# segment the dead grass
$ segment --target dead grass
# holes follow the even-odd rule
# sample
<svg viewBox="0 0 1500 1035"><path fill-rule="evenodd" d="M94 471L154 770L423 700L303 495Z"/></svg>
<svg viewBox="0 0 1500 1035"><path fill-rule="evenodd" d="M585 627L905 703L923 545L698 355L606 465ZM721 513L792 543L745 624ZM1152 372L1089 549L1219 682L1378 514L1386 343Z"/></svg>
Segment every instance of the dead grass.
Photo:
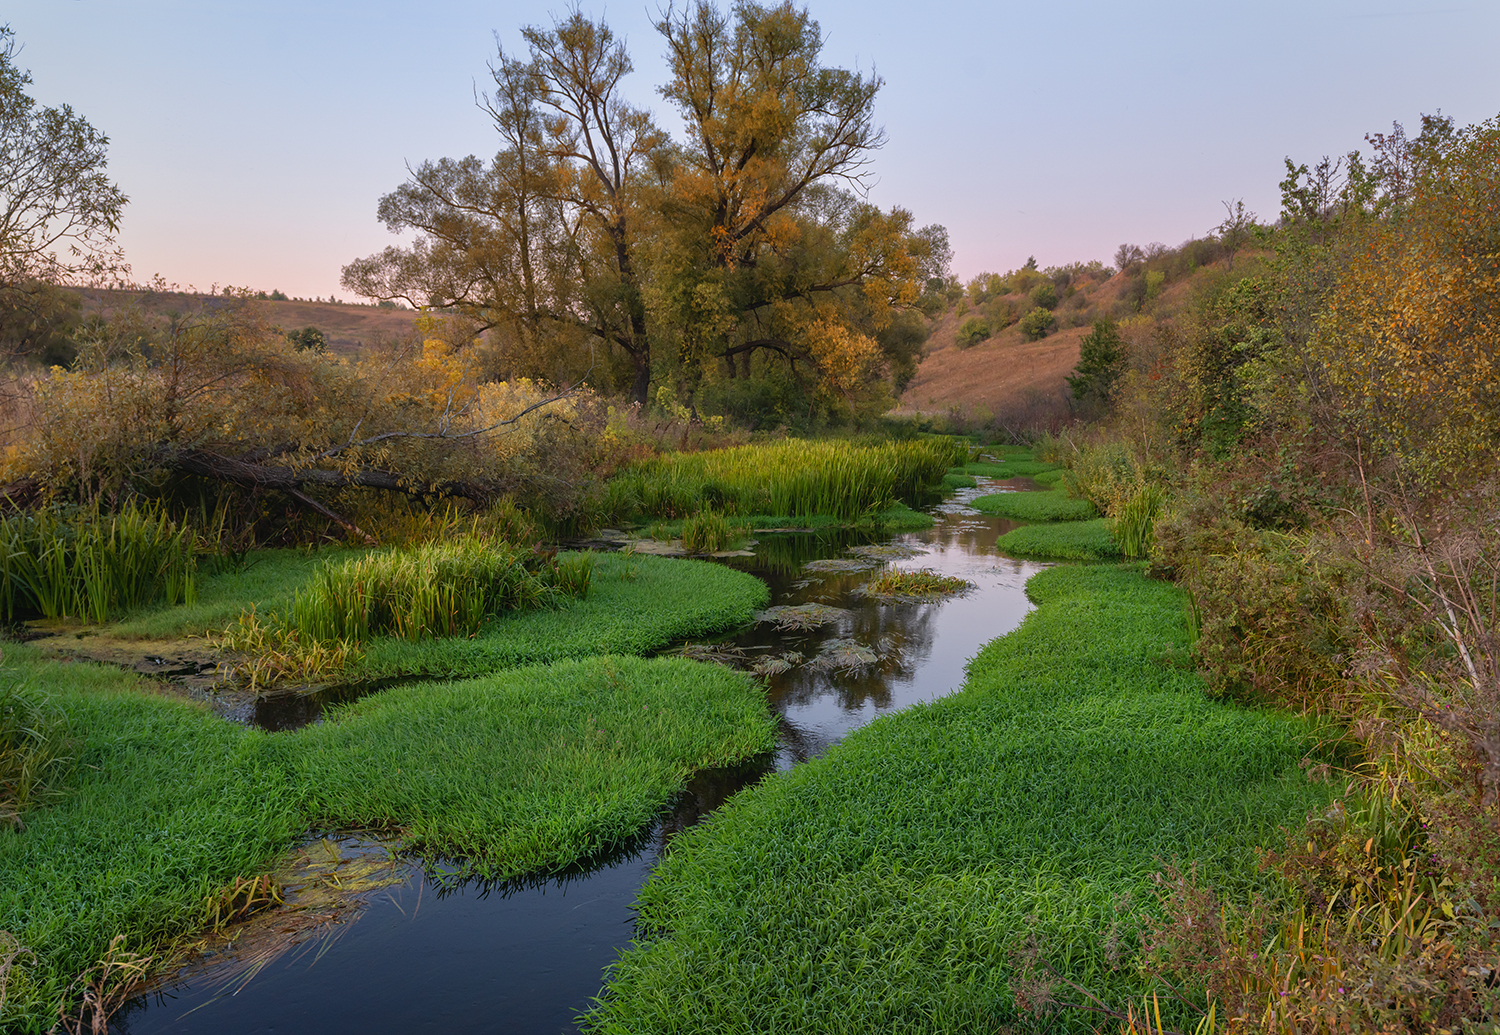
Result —
<svg viewBox="0 0 1500 1035"><path fill-rule="evenodd" d="M412 330L419 314L412 310L386 309L361 305L287 301L283 302L264 301L269 321L289 331L313 325L325 333L329 353L354 355L378 339L404 336ZM184 292L141 292L94 289L76 289L83 300L83 314L103 313L107 315L135 302L151 316L164 317L175 311L184 311L205 301L209 296Z"/></svg>

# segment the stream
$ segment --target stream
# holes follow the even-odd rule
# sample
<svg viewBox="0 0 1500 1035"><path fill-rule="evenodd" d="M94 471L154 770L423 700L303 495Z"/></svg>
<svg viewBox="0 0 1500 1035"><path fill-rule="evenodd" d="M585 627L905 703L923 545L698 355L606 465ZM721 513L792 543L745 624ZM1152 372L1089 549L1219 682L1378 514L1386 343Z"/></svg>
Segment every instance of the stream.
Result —
<svg viewBox="0 0 1500 1035"><path fill-rule="evenodd" d="M944 695L963 684L965 664L986 642L1016 627L1030 610L1023 585L1042 565L998 557L994 540L1016 523L976 513L964 501L1001 488L1032 488L1030 481L980 482L980 488L959 491L931 510L937 522L930 530L876 538L850 533L762 533L752 556L725 561L766 581L773 606L817 604L839 609L817 629L780 631L765 622L713 646L748 663L764 658L790 659L793 666L768 678L768 701L783 719L775 753L737 768L699 773L670 812L627 849L559 878L498 884L455 880L438 869L409 868L403 880L370 896L356 918L265 963L248 978L228 982L211 969L187 975L122 1009L111 1026L118 1035L348 1031L391 1033L476 1031L530 1033L577 1032L576 1019L602 990L602 973L634 937L634 900L676 832L696 822L745 786L818 755L852 731L885 713ZM902 569L928 568L975 584L962 595L933 601L879 602L855 592L886 563Z"/></svg>

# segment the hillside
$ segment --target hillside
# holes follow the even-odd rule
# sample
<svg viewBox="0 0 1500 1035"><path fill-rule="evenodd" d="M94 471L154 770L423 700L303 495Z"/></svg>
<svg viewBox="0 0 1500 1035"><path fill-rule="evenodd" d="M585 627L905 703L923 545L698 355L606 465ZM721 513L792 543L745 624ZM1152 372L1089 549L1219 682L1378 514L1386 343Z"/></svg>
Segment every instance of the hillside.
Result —
<svg viewBox="0 0 1500 1035"><path fill-rule="evenodd" d="M287 331L315 327L324 332L329 352L352 355L378 339L403 336L413 329L418 313L408 309L393 309L342 303L267 300L256 303L264 307L269 321ZM184 312L213 301L213 296L183 292L143 292L85 288L76 290L83 300L83 315L114 313L132 304L138 305L148 314L158 317Z"/></svg>
<svg viewBox="0 0 1500 1035"><path fill-rule="evenodd" d="M969 418L987 419L989 415L1031 409L1047 411L1066 407L1067 386L1063 378L1077 365L1080 340L1088 328L1078 327L1056 332L1038 341L1026 341L1015 325L970 348L961 350L956 342L957 329L966 317L950 311L938 320L927 345L927 354L899 399L895 414L944 413L955 410Z"/></svg>

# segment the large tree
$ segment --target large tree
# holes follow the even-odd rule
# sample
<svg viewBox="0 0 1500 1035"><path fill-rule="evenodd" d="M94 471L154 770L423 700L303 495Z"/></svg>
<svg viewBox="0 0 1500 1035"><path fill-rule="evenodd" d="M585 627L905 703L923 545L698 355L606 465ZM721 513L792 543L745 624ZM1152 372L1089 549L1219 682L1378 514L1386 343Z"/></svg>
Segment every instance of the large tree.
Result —
<svg viewBox="0 0 1500 1035"><path fill-rule="evenodd" d="M68 106L40 107L26 92L32 76L15 65L15 37L9 26L0 26L0 286L30 281L63 281L111 274L124 268L114 238L127 199L106 175L108 139Z"/></svg>
<svg viewBox="0 0 1500 1035"><path fill-rule="evenodd" d="M621 81L632 68L623 45L606 26L576 13L548 28L525 28L530 60L522 61L500 52L491 70L496 90L484 102L504 145L489 165L474 157L421 163L402 186L380 201L379 216L392 231L418 230L417 243L351 263L343 272L344 286L365 296L463 310L479 319L481 327L505 329L523 339L581 333L625 354L631 363L631 396L644 402L651 375L651 353L634 238L638 232L636 180L666 142L648 114L630 105L621 94Z"/></svg>
<svg viewBox="0 0 1500 1035"><path fill-rule="evenodd" d="M691 398L703 377L744 377L779 366L815 396L843 398L910 366L919 343L905 326L893 333L893 311L913 306L924 278L944 264L940 227L916 231L905 209L880 210L862 200L868 163L885 138L872 119L879 78L824 65L823 37L806 10L787 2L768 6L741 0L727 14L706 0L664 11L657 27L667 45L671 79L660 90L684 119L685 139L674 143L620 93L630 58L607 27L576 12L549 28L526 28L527 60L501 56L492 68L497 91L485 103L504 145L489 164L474 158L425 163L380 204L380 216L393 231L417 230L418 240L346 266L344 285L367 296L464 309L506 342L545 342L550 366L532 348L530 373L579 372L598 363L582 359L597 344L626 361L630 397L645 403L654 376L674 381Z"/></svg>

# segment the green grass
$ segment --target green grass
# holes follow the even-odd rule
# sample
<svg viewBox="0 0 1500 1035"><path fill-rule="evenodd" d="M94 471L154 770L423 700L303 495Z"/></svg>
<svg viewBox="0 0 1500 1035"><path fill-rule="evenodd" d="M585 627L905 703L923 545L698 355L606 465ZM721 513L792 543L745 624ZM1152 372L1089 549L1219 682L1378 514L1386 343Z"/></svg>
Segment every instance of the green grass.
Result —
<svg viewBox="0 0 1500 1035"><path fill-rule="evenodd" d="M159 512L131 504L107 516L96 509L66 516L50 510L0 516L0 618L10 621L35 617L83 618L94 623L158 599L172 603L195 598L195 566L192 534Z"/></svg>
<svg viewBox="0 0 1500 1035"><path fill-rule="evenodd" d="M587 1023L591 1031L614 1033L651 1031L990 1032L1004 1025L1042 1026L1017 1014L1008 987L1014 953L1033 932L1047 961L1113 1002L1143 991L1132 967L1109 968L1107 940L1118 896L1133 895L1127 914L1153 902L1151 878L1165 858L1193 859L1201 876L1233 894L1257 885L1253 846L1274 841L1277 824L1295 823L1330 792L1307 781L1296 763L1311 749L1309 727L1295 717L1267 715L1208 701L1197 675L1162 664L1162 654L1185 645L1181 600L1174 588L1114 566L1049 568L1028 585L1039 607L1016 631L990 643L970 664L964 689L947 697L878 719L820 757L737 795L709 821L683 833L637 902L648 936L614 964L604 998ZM1068 1013L1051 1027L1089 1031L1092 1017ZM1127 919L1124 948L1134 945Z"/></svg>
<svg viewBox="0 0 1500 1035"><path fill-rule="evenodd" d="M1070 498L1061 489L1050 491L1011 492L988 495L976 498L969 505L982 512L1017 520L1038 522L1087 520L1098 516L1098 511L1090 501Z"/></svg>
<svg viewBox="0 0 1500 1035"><path fill-rule="evenodd" d="M382 634L409 640L477 634L487 621L503 613L548 606L573 596L586 596L593 572L590 554L545 554L497 540L464 537L450 541L425 543L409 548L374 552L337 564L323 564L298 592L285 622L303 636L314 640L363 642Z"/></svg>
<svg viewBox="0 0 1500 1035"><path fill-rule="evenodd" d="M974 488L977 484L975 478L965 472L961 466L952 469L943 476L942 483L943 488L950 491L962 488Z"/></svg>
<svg viewBox="0 0 1500 1035"><path fill-rule="evenodd" d="M1053 486L1062 481L1066 473L1065 469L1060 467L1049 471L1043 471L1030 475L1033 481L1042 486Z"/></svg>
<svg viewBox="0 0 1500 1035"><path fill-rule="evenodd" d="M669 454L621 473L608 484L606 510L624 515L635 514L682 518L710 508L732 516L759 514L828 515L851 521L899 500L913 501L922 490L940 485L944 473L963 452L963 445L947 438L860 445L838 440L790 440L706 452Z"/></svg>
<svg viewBox="0 0 1500 1035"><path fill-rule="evenodd" d="M717 634L748 623L769 598L765 584L750 575L708 562L639 555L606 554L599 557L588 598L553 609L510 613L488 623L475 638L430 639L413 642L389 637L368 640L363 661L347 674L354 678L402 675L467 676L510 667L605 654L641 654L662 648L676 640Z"/></svg>
<svg viewBox="0 0 1500 1035"><path fill-rule="evenodd" d="M737 761L773 748L775 723L750 678L728 669L675 658L650 660L611 656L528 668L456 683L409 685L385 691L339 710L331 722L299 731L288 743L305 787L302 796L313 815L333 817L341 825L403 827L405 845L427 854L469 858L484 876L505 878L559 867L604 851L643 829L695 770Z"/></svg>
<svg viewBox="0 0 1500 1035"><path fill-rule="evenodd" d="M243 610L253 603L259 613L288 609L297 590L304 585L321 565L364 555L366 550L334 549L315 552L296 550L263 550L249 554L243 567L237 571L224 568L221 562L206 562L199 568L197 601L188 605L143 607L101 630L106 634L128 639L173 639L193 635L217 635L237 619Z"/></svg>
<svg viewBox="0 0 1500 1035"><path fill-rule="evenodd" d="M1055 470L1056 464L1033 460L1028 457L1024 459L1007 459L997 462L978 461L967 463L964 467L965 472L971 475L979 475L999 479L1007 479L1019 477L1030 477Z"/></svg>
<svg viewBox="0 0 1500 1035"><path fill-rule="evenodd" d="M1113 536L1107 519L1100 518L1092 520L1030 525L1022 526L1000 536L996 543L996 551L1007 556L1040 559L1088 561L1118 559L1121 555L1120 549Z"/></svg>
<svg viewBox="0 0 1500 1035"><path fill-rule="evenodd" d="M64 709L80 745L79 761L58 804L26 812L24 833L0 833L0 926L36 954L13 973L0 1029L43 1032L56 1020L56 1003L73 976L99 959L116 933L127 934L129 950L151 951L202 923L217 892L237 878L262 872L311 825L389 824L426 852L466 852L473 870L499 876L564 868L637 833L681 788L691 769L741 759L771 747L774 725L760 692L745 675L680 659L601 658L509 672L460 683L398 687L341 709L321 725L277 736L232 725L193 705L147 694L134 676L98 665L43 662L29 647L8 647L7 665L44 690Z"/></svg>

